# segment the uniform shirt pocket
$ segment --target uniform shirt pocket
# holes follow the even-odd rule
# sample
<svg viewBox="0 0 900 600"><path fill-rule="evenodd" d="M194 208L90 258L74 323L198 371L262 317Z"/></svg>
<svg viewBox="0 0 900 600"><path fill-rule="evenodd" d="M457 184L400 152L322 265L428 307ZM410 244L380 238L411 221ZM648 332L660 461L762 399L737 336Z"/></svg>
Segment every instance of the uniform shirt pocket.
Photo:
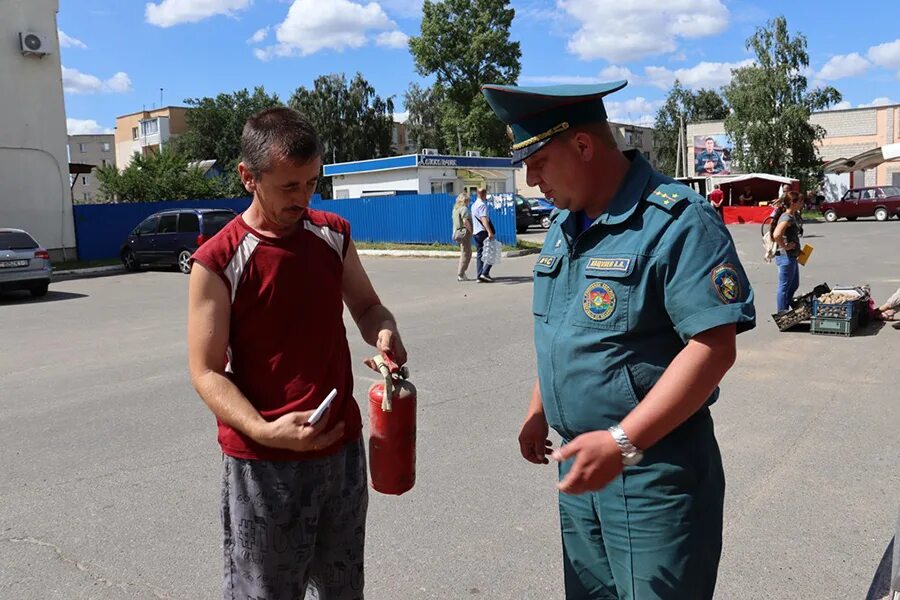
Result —
<svg viewBox="0 0 900 600"><path fill-rule="evenodd" d="M563 259L562 255L545 255L541 254L536 262L533 272L534 276L533 297L533 313L536 319L546 321L548 317L550 307L561 263Z"/></svg>
<svg viewBox="0 0 900 600"><path fill-rule="evenodd" d="M581 274L573 276L573 283L578 286L575 290L576 294L572 309L571 318L572 325L585 328L618 331L629 331L629 304L635 283L636 255L619 255L612 256L595 256L585 257L579 261Z"/></svg>

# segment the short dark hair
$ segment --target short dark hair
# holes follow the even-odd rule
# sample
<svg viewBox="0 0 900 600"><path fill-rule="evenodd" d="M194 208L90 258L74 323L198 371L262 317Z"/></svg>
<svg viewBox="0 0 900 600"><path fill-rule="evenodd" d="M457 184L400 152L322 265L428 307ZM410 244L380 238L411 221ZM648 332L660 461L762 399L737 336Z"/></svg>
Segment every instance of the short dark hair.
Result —
<svg viewBox="0 0 900 600"><path fill-rule="evenodd" d="M715 142L714 138L710 137L706 137L704 141L704 143L708 141L713 141L715 144Z"/></svg>
<svg viewBox="0 0 900 600"><path fill-rule="evenodd" d="M288 158L303 163L321 157L323 153L322 143L312 123L300 112L287 107L274 107L258 112L247 120L243 129L241 140L242 160L251 173L257 176L270 169L273 158Z"/></svg>

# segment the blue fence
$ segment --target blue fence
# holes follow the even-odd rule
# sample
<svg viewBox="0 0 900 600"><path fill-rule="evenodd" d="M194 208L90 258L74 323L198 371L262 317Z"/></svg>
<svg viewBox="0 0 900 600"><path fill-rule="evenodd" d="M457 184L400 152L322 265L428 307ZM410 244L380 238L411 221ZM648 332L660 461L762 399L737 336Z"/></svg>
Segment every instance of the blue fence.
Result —
<svg viewBox="0 0 900 600"><path fill-rule="evenodd" d="M410 195L338 200L313 199L311 207L339 214L351 223L353 239L361 241L407 243L452 243L451 213L454 197L444 194L429 195ZM131 230L146 217L158 211L185 208L227 208L239 213L250 205L250 198L173 201L164 202L80 205L73 206L78 253L80 260L98 260L118 257L120 247ZM511 195L497 195L490 206L490 217L497 231L497 236L503 244L514 245L516 241L515 218L515 206Z"/></svg>

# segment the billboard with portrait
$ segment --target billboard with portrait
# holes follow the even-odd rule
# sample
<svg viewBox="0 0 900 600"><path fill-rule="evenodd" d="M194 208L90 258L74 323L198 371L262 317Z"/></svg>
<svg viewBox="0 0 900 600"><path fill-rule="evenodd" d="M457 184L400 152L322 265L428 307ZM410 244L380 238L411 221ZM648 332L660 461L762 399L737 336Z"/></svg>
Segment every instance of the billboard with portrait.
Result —
<svg viewBox="0 0 900 600"><path fill-rule="evenodd" d="M733 144L726 134L721 134L705 136L693 136L695 176L728 175L732 173L732 158Z"/></svg>

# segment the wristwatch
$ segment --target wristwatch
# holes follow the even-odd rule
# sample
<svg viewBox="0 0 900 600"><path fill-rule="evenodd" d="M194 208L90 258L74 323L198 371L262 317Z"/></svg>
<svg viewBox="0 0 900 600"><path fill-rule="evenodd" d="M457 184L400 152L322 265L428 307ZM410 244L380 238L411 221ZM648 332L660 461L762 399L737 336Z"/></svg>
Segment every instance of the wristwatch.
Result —
<svg viewBox="0 0 900 600"><path fill-rule="evenodd" d="M625 433L619 425L614 425L608 429L619 448L622 455L622 463L627 466L631 466L639 464L644 456L643 451L633 445Z"/></svg>

